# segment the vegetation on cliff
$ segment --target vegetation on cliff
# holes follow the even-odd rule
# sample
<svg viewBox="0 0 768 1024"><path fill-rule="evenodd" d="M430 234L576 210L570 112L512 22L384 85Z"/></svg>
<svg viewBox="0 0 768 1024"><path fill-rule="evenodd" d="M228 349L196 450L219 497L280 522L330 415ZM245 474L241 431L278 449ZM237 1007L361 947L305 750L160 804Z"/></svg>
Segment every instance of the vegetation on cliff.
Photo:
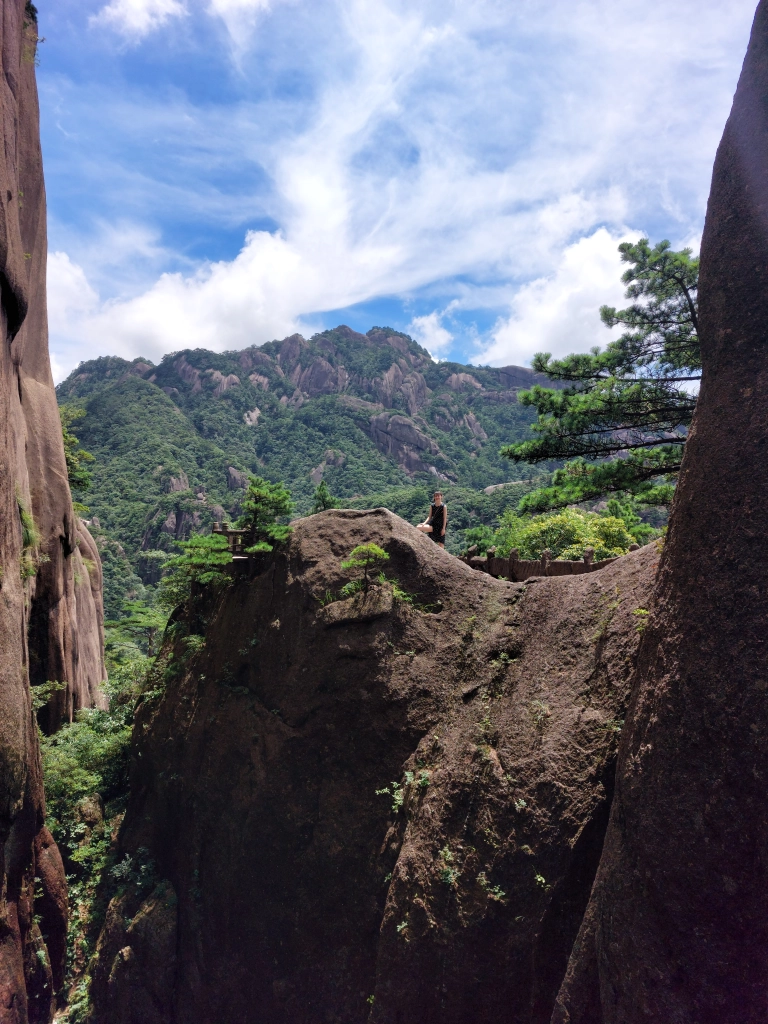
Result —
<svg viewBox="0 0 768 1024"><path fill-rule="evenodd" d="M290 493L281 482L272 483L260 477L250 476L249 485L242 502L243 513L238 522L238 528L246 531L247 545L245 550L250 554L271 552L275 547L284 543L289 537L291 529L285 522L279 523L278 519L289 516L293 508L293 503Z"/></svg>
<svg viewBox="0 0 768 1024"><path fill-rule="evenodd" d="M62 1019L70 1024L78 1024L86 1019L89 1003L85 972L105 917L107 905L123 881L115 856L114 842L129 796L129 769L131 736L136 706L158 682L153 674L155 658L146 652L155 650L155 635L164 627L165 615L135 606L124 622L107 627L107 654L109 679L104 688L109 701L107 710L92 708L79 710L74 721L50 736L39 732L47 813L46 822L62 856L68 882L70 913L67 947L67 985L69 1007ZM48 694L36 694L36 707L44 706Z"/></svg>
<svg viewBox="0 0 768 1024"><path fill-rule="evenodd" d="M518 549L520 557L538 559L546 548L554 558L581 560L585 548L592 546L596 560L625 554L633 543L643 545L660 536L663 531L645 522L638 513L639 503L630 497L622 501L614 498L597 506L595 511L587 511L576 506L540 515L520 514L516 509L507 510L501 515L498 528L494 530L487 526L474 527L465 531L466 548L474 547L481 555L493 546L499 556L507 556L512 548Z"/></svg>
<svg viewBox="0 0 768 1024"><path fill-rule="evenodd" d="M622 279L628 286L625 296L636 301L623 311L604 305L600 311L602 321L609 329L622 324L626 329L622 336L601 349L555 361L548 352L535 355L534 368L562 386L556 389L537 386L520 394L521 404L536 408L535 439L507 445L502 451L515 463L537 463L571 459L554 474L552 486L534 491L523 499L520 509L529 512L560 508L614 492L635 495L649 505L669 505L696 401L691 385L700 379L701 362L697 315L698 260L692 257L690 248L674 252L666 240L651 247L647 239L618 246L623 262L630 264Z"/></svg>
<svg viewBox="0 0 768 1024"><path fill-rule="evenodd" d="M64 404L59 407L66 464L69 483L74 499L83 495L91 487L92 477L87 464L94 462L94 455L82 448L78 438L71 429L72 425L85 416L85 410L76 406ZM73 500L74 510L80 514L87 514L89 509L78 500Z"/></svg>

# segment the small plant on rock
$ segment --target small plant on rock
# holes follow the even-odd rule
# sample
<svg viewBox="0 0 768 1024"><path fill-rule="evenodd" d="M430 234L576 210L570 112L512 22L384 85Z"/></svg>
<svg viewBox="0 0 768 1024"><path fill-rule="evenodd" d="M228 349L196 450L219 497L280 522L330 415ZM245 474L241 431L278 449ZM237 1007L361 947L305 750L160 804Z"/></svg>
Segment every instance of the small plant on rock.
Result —
<svg viewBox="0 0 768 1024"><path fill-rule="evenodd" d="M477 879L478 883L485 892L489 899L493 901L502 903L506 901L506 894L500 886L492 886L484 871L478 874Z"/></svg>
<svg viewBox="0 0 768 1024"><path fill-rule="evenodd" d="M404 800L404 786L395 781L388 786L375 791L376 796L386 796L392 799L391 809L393 814L397 814L401 810Z"/></svg>
<svg viewBox="0 0 768 1024"><path fill-rule="evenodd" d="M439 872L439 876L442 882L452 888L456 886L460 871L454 864L455 858L450 848L446 845L439 853L443 865Z"/></svg>
<svg viewBox="0 0 768 1024"><path fill-rule="evenodd" d="M389 555L380 547L373 543L359 545L352 550L346 560L341 563L341 568L347 571L355 571L358 575L356 580L351 581L352 584L357 584L356 588L366 594L371 586L372 578L379 573L384 563L389 560Z"/></svg>
<svg viewBox="0 0 768 1024"><path fill-rule="evenodd" d="M643 633L647 625L650 613L646 608L639 607L631 613L639 620L636 627L637 632Z"/></svg>
<svg viewBox="0 0 768 1024"><path fill-rule="evenodd" d="M551 715L550 707L544 702L540 700L532 700L529 706L529 710L535 726L539 730L543 730L544 726Z"/></svg>

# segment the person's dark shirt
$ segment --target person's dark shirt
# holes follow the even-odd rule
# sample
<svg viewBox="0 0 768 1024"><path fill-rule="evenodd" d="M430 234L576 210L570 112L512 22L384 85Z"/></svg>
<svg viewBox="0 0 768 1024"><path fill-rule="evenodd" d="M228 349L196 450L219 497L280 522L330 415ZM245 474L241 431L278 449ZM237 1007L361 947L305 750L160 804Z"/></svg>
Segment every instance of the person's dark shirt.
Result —
<svg viewBox="0 0 768 1024"><path fill-rule="evenodd" d="M432 503L430 507L430 516L428 521L433 529L433 533L441 536L445 523L446 506L444 502L439 505Z"/></svg>

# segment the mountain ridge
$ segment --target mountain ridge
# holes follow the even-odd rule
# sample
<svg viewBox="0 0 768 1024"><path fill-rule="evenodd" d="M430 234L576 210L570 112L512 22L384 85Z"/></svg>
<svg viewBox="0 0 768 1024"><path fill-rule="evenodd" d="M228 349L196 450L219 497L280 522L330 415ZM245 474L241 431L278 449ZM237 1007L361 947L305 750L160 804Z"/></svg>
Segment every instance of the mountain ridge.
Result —
<svg viewBox="0 0 768 1024"><path fill-rule="evenodd" d="M241 350L217 353L204 349L186 349L167 354L157 365L141 356L129 361L111 355L82 363L57 389L58 402L79 405L85 414L75 427L84 447L95 454L93 489L82 498L92 508L105 564L107 601L114 613L121 600L113 578L134 574L123 591L129 594L157 581L163 557L193 530L207 529L214 521L236 517L249 472L284 481L293 494L299 516L310 511L314 489L323 480L342 503L360 507L370 495L410 518L416 504L423 515L432 489L440 486L450 494L454 508L452 543L460 543L459 529L495 520L504 507L518 500L529 469L511 465L498 454L502 444L526 436L534 416L517 402L517 390L547 379L523 367L489 368L435 360L406 334L377 326L363 335L343 325L306 339L298 335ZM484 494L486 487L509 493Z"/></svg>

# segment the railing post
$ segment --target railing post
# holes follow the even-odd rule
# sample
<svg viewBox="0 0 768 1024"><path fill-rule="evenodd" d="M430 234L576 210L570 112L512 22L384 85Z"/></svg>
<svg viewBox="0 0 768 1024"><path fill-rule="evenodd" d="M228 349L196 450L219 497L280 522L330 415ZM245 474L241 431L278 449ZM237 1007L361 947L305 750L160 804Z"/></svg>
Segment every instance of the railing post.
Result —
<svg viewBox="0 0 768 1024"><path fill-rule="evenodd" d="M519 560L519 549L515 548L511 548L509 555L509 560L508 579L512 581L516 581L517 575L517 563Z"/></svg>

